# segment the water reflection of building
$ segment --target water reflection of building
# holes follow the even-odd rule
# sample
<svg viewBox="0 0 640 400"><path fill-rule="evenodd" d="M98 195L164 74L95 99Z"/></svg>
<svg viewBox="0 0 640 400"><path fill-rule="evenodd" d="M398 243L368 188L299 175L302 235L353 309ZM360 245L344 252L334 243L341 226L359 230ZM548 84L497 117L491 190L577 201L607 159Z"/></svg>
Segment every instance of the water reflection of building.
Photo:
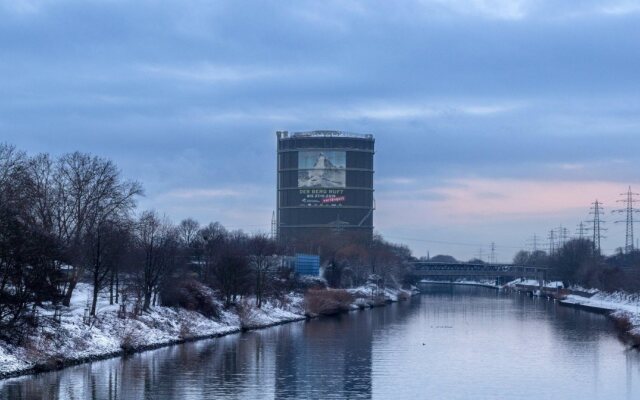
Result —
<svg viewBox="0 0 640 400"><path fill-rule="evenodd" d="M277 345L275 393L276 398L312 398L316 399L339 398L372 398L372 326L371 313L365 316L350 314L316 323L296 326L297 332L292 332L288 340L278 340Z"/></svg>

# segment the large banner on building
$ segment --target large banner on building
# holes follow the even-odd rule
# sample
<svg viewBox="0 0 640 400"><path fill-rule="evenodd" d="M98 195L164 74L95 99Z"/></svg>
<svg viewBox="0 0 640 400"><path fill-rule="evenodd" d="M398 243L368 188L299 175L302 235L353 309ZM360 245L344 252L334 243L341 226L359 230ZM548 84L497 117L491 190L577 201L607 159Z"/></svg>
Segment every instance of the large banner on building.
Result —
<svg viewBox="0 0 640 400"><path fill-rule="evenodd" d="M298 154L298 188L346 188L346 151L300 151Z"/></svg>
<svg viewBox="0 0 640 400"><path fill-rule="evenodd" d="M346 202L345 189L299 189L300 201L302 205L309 206L341 206Z"/></svg>

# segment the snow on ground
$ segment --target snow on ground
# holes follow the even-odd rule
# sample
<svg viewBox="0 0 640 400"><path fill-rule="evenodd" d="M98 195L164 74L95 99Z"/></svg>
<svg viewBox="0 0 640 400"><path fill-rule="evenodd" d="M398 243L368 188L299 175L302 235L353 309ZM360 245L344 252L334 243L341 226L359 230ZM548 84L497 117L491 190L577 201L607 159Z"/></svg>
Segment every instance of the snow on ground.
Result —
<svg viewBox="0 0 640 400"><path fill-rule="evenodd" d="M286 302L279 302L275 300L268 300L264 302L260 308L255 307L255 301L252 299L243 304L239 313L241 327L247 329L269 326L286 322L290 322L305 319L305 312L303 304L304 300L303 296L295 293L291 293L286 296Z"/></svg>
<svg viewBox="0 0 640 400"><path fill-rule="evenodd" d="M388 288L378 288L378 286L370 282L369 284L347 289L350 294L355 297L353 308L358 308L364 306L370 306L382 302L397 302L403 297L408 297L417 293L417 289L411 287L411 290Z"/></svg>
<svg viewBox="0 0 640 400"><path fill-rule="evenodd" d="M465 285L472 286L478 286L487 287L498 288L501 286L496 285L496 280L486 279L475 280L465 279L460 279L453 281L441 281L424 279L419 282L424 283L447 284Z"/></svg>
<svg viewBox="0 0 640 400"><path fill-rule="evenodd" d="M28 370L37 365L61 361L79 361L103 356L120 354L125 349L134 350L174 343L188 339L221 335L240 331L243 328L256 328L304 318L303 301L302 296L292 294L285 296L286 300L281 302L267 301L259 311L253 304L246 308L242 319L236 310L224 310L220 303L220 317L212 320L197 312L179 308L162 307L158 306L137 316L128 315L124 318L120 318L117 305L109 305L107 298L100 296L96 317L91 319L87 318L89 300L92 295L92 287L87 284L79 284L73 295L70 307L63 307L59 323L53 319L55 309L47 304L38 309L39 325L22 346L16 346L0 341L0 377L16 372Z"/></svg>
<svg viewBox="0 0 640 400"><path fill-rule="evenodd" d="M624 311L617 311L613 314L619 317L626 317L632 325L632 329L628 332L635 336L640 337L640 313L636 312L637 313L631 313Z"/></svg>
<svg viewBox="0 0 640 400"><path fill-rule="evenodd" d="M7 345L0 345L0 371L10 373L27 369L30 367L30 364L24 361L24 356L21 351L13 346Z"/></svg>
<svg viewBox="0 0 640 400"><path fill-rule="evenodd" d="M61 362L84 361L100 357L122 354L123 350L138 350L180 342L184 340L224 335L246 329L252 329L305 319L304 295L291 292L280 299L268 299L257 309L254 297L243 300L235 307L225 311L219 301L220 316L213 320L197 312L184 309L158 306L136 316L127 313L123 316L119 311L120 305L110 305L107 296L99 296L96 318L87 318L92 292L91 285L80 283L74 292L70 307L62 307L59 321L54 320L55 310L49 303L38 309L39 326L20 347L0 341L0 377L29 370L37 366ZM411 295L413 291L390 289L378 289L374 284L348 290L357 298L351 308L357 309L361 300L372 307L372 293L376 294L378 300L389 301L398 301L402 296Z"/></svg>
<svg viewBox="0 0 640 400"><path fill-rule="evenodd" d="M359 286L352 288L346 289L349 293L357 299L365 299L369 297L373 297L379 295L383 295L383 292L379 289L377 285L373 284L367 284L365 285Z"/></svg>
<svg viewBox="0 0 640 400"><path fill-rule="evenodd" d="M508 283L507 286L513 287L517 285L528 286L533 286L537 287L541 284L538 280L526 279L517 279ZM549 289L553 289L564 288L563 282L559 281L544 281L543 288Z"/></svg>
<svg viewBox="0 0 640 400"><path fill-rule="evenodd" d="M640 314L640 294L630 294L622 292L607 293L599 292L589 298L576 295L568 295L566 299L561 301L566 304L582 305L605 310L615 311L620 310L632 313Z"/></svg>
<svg viewBox="0 0 640 400"><path fill-rule="evenodd" d="M631 324L632 328L629 332L634 335L640 336L640 294L631 294L623 292L606 293L599 292L589 298L576 295L568 295L567 298L561 301L564 304L575 305L579 305L612 312L614 317L627 319Z"/></svg>
<svg viewBox="0 0 640 400"><path fill-rule="evenodd" d="M569 288L570 290L580 292L594 294L599 292L599 290L594 288L586 288L582 286L578 285L571 285Z"/></svg>
<svg viewBox="0 0 640 400"><path fill-rule="evenodd" d="M457 281L456 282L456 283L465 285L486 286L494 287L498 287L500 286L496 285L496 281L491 279L482 279L476 280L462 279Z"/></svg>
<svg viewBox="0 0 640 400"><path fill-rule="evenodd" d="M591 296L587 297L576 294L567 295L561 302L562 304L584 306L605 311L609 311L613 312L614 317L623 317L629 320L633 327L630 333L640 336L640 294L632 294L621 292L608 293L600 292L596 289L586 288L579 286L572 286L568 289L574 293L578 293ZM518 286L533 286L538 287L540 283L536 280L524 279L517 279L504 285L518 290ZM560 281L544 282L543 288L547 289L564 289L564 284Z"/></svg>

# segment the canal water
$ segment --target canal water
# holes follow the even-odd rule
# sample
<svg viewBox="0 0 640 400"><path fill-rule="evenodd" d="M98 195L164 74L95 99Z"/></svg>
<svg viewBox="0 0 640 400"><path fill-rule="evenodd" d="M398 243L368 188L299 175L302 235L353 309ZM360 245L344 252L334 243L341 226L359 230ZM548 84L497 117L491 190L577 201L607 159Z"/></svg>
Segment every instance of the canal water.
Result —
<svg viewBox="0 0 640 400"><path fill-rule="evenodd" d="M640 353L626 349L617 337L612 323L603 316L560 306L551 301L521 294L501 293L487 288L432 285L422 295L405 302L378 309L354 312L336 317L289 324L257 331L170 347L126 357L85 364L60 371L0 381L0 399L341 399L345 398L408 399L640 399Z"/></svg>

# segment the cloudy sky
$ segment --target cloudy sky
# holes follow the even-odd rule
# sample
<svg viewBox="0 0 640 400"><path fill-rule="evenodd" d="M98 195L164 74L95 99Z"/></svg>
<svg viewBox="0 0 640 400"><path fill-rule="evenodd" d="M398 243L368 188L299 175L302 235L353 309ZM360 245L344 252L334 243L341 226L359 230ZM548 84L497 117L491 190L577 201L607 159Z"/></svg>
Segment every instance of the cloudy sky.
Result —
<svg viewBox="0 0 640 400"><path fill-rule="evenodd" d="M624 228L609 211L628 185L640 187L640 0L553 0L291 1L130 1L0 0L0 141L10 142L30 153L84 151L111 158L120 165L125 176L143 182L147 193L140 206L157 209L176 221L189 216L251 231L268 231L275 200L275 130L337 129L376 135L376 229L393 241L409 244L416 255L449 253L464 259L487 253L491 242L496 242L498 258L506 262L537 233L542 244L550 229L565 225L573 234L579 221L588 219L589 204L597 198L605 202L609 231L604 247L609 252L624 244Z"/></svg>

